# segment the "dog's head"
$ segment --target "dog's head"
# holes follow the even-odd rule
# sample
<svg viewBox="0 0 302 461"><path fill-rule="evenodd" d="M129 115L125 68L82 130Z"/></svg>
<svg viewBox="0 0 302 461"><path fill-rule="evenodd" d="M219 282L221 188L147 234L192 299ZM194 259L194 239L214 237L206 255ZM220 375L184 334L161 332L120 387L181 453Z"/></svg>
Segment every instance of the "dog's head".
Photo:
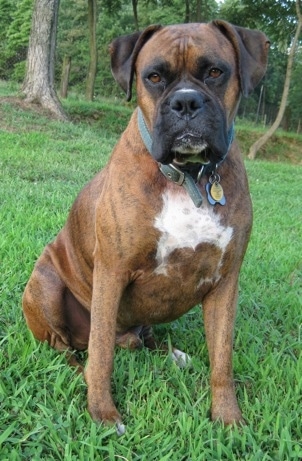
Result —
<svg viewBox="0 0 302 461"><path fill-rule="evenodd" d="M138 103L152 139L151 155L159 162L183 165L187 163L218 163L224 159L230 146L232 137L232 125L238 106L241 94L248 95L263 77L266 69L269 42L266 36L261 32L234 26L224 21L217 20L207 24L186 24L163 27L156 25L148 27L144 31L121 37L113 41L110 47L112 72L117 81L127 94L128 101L131 97L132 85L135 74Z"/></svg>

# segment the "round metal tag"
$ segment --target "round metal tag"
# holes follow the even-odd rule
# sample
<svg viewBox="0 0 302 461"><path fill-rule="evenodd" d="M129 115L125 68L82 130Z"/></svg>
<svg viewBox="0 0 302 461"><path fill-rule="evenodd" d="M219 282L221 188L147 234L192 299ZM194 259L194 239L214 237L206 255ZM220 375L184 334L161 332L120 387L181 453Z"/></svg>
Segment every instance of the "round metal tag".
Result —
<svg viewBox="0 0 302 461"><path fill-rule="evenodd" d="M214 200L219 202L222 199L224 195L223 189L221 185L216 181L211 185L210 192L211 196Z"/></svg>

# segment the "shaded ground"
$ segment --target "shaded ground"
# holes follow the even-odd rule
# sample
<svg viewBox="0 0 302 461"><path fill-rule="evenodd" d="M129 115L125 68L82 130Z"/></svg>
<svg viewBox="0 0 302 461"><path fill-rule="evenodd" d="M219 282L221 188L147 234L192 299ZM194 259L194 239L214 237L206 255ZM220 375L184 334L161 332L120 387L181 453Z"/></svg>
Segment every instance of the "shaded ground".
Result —
<svg viewBox="0 0 302 461"><path fill-rule="evenodd" d="M94 102L92 103L67 100L64 104L64 108L68 114L72 123L88 123L108 129L109 133L117 135L121 133L129 120L132 109L130 105L123 105L121 101ZM45 128L45 121L49 120L56 121L51 113L37 104L29 103L22 99L14 96L7 96L5 97L0 97L0 129L8 131L22 131L22 125L15 119L18 117L27 119L26 129L28 130L28 118L32 117L33 130ZM280 130L276 133L257 155L258 159L281 162L288 162L293 164L302 165L302 135L297 135L293 133L288 133ZM246 155L250 147L261 135L263 130L252 125L247 125L243 124L239 121L236 125L236 136L244 155ZM44 119L42 123L41 117Z"/></svg>

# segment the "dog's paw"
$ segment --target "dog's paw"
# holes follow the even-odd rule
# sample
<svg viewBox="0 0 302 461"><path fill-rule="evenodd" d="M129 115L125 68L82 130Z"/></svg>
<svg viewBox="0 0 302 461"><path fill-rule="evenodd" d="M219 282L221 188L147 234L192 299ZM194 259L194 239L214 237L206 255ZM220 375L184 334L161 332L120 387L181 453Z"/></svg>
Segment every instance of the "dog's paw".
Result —
<svg viewBox="0 0 302 461"><path fill-rule="evenodd" d="M171 358L176 365L181 368L184 368L191 364L191 359L189 355L184 352L179 350L175 348L172 349Z"/></svg>
<svg viewBox="0 0 302 461"><path fill-rule="evenodd" d="M116 432L119 437L125 434L126 430L126 426L120 422L117 422L115 426L116 428Z"/></svg>

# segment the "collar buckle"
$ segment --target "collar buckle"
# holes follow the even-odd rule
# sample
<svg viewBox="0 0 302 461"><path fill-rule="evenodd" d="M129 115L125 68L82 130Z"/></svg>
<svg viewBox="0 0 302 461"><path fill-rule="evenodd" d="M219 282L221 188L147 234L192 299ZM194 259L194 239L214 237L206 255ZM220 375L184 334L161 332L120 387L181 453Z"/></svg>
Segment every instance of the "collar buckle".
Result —
<svg viewBox="0 0 302 461"><path fill-rule="evenodd" d="M159 163L159 168L162 173L167 179L176 184L183 187L187 192L191 198L195 206L199 208L202 204L203 199L200 191L193 179L188 173L182 171L172 164L164 165Z"/></svg>
<svg viewBox="0 0 302 461"><path fill-rule="evenodd" d="M182 186L185 180L185 173L183 172L178 168L172 164L167 165L159 164L159 168L162 173L171 181L178 185Z"/></svg>

